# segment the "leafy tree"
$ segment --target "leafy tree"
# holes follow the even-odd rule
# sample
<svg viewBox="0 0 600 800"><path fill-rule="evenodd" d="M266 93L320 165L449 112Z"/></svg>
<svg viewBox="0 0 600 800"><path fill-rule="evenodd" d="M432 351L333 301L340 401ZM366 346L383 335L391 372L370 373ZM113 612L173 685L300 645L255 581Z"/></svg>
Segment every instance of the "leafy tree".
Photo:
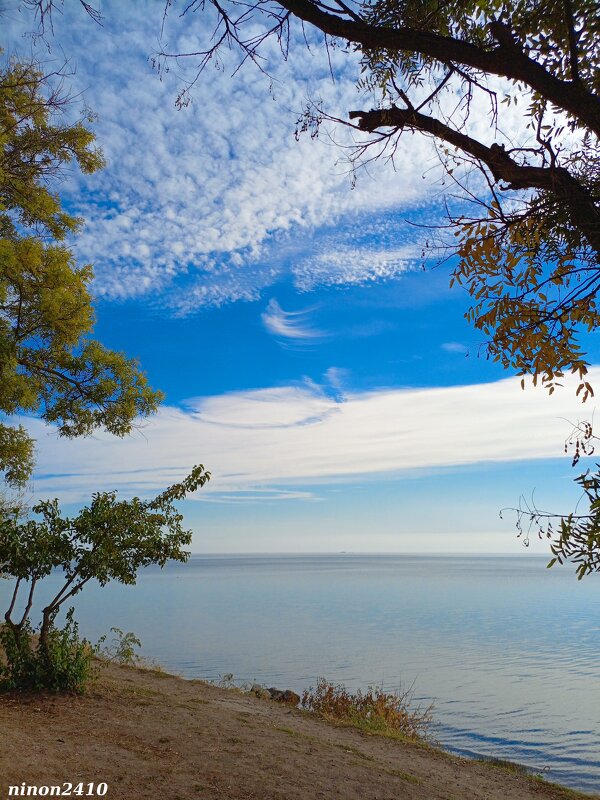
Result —
<svg viewBox="0 0 600 800"><path fill-rule="evenodd" d="M213 14L215 25L211 39L200 39L191 56L201 71L226 48L237 48L242 58L263 66L270 39L277 37L283 58L289 57L291 27L299 23L320 29L328 46L347 48L360 56L358 83L372 107L349 111L348 120L337 119L318 103L310 103L299 120L298 131L317 135L324 119L355 129L361 135L349 158L355 167L383 155L393 160L400 136L415 133L434 139L453 192L447 193L448 223L443 229L454 234L452 247L442 235L443 256L456 256L451 282L464 285L474 301L466 316L484 336L488 356L520 374L538 380L552 393L567 371L579 377L577 394L585 401L594 391L586 377L588 362L579 342L581 330L594 331L599 325L600 251L600 8L596 0L339 0L211 0L207 3L195 0L182 8L184 15L202 8ZM518 509L518 526L531 525L552 541L553 562L576 561L578 577L600 569L600 471L577 477L590 511L579 514L551 514L527 507ZM484 109L489 113L487 129L469 123ZM177 100L181 106L187 104L196 75ZM524 106L518 131L514 109L515 104ZM164 51L159 66L172 57L185 57ZM167 11L177 3L166 0Z"/></svg>
<svg viewBox="0 0 600 800"><path fill-rule="evenodd" d="M160 69L171 58L189 58L199 69L177 99L179 107L188 104L197 75L211 62L218 64L223 49L237 49L241 59L264 69L273 53L272 40L277 39L283 59L288 57L293 26L311 26L322 32L326 45L357 54L361 65L356 85L367 95L363 109L349 111L348 120L336 119L318 103L310 104L299 120L298 131L317 135L322 120L332 120L355 130L360 138L349 158L357 166L381 155L394 157L399 137L414 133L434 139L453 190L447 197L452 246L443 238L444 255L456 255L452 281L464 285L474 302L466 317L484 336L488 355L524 377L528 375L552 392L569 370L579 377L578 394L585 401L594 391L586 378L588 362L579 341L580 332L596 330L600 320L598 306L600 239L600 7L597 0L276 0L194 0L184 3L165 0L165 31L171 10L190 15L189 36L200 9L215 26L198 25L193 53L175 53L164 48L155 61ZM580 559L578 576L600 569L600 522L596 507L600 474L578 477L590 507L589 515L554 515L555 557ZM488 108L488 125L471 125L474 113ZM536 521L537 509L521 509L520 524ZM53 3L26 0L41 13ZM519 129L514 109L515 105L523 107Z"/></svg>
<svg viewBox="0 0 600 800"><path fill-rule="evenodd" d="M10 425L10 417L18 413L37 413L67 437L87 435L99 426L120 437L129 432L137 416L145 417L155 410L163 395L151 389L137 364L122 353L110 351L89 336L95 321L89 287L93 274L90 265L78 266L66 239L78 231L83 221L65 211L56 190L64 171L72 164L88 174L102 167L103 159L84 120L69 122L63 112L68 100L60 90L51 88L52 79L31 64L13 62L0 71L0 413L6 416L0 420L0 469L9 485L20 485L27 481L33 467L33 443L23 426Z"/></svg>
<svg viewBox="0 0 600 800"><path fill-rule="evenodd" d="M4 618L6 624L3 639L5 650L12 655L12 665L29 664L28 670L21 667L21 673L52 688L54 684L56 660L53 656L57 635L54 621L62 606L73 598L93 579L103 586L112 580L125 584L135 584L139 569L152 564L163 567L168 560L186 561L190 555L184 548L191 543L192 532L183 528L183 518L174 504L205 484L211 478L202 465L197 465L183 481L172 486L152 500L118 500L116 492L94 493L91 503L72 518L62 516L57 500L39 502L33 509L38 518L22 520L18 513L5 513L0 519L0 575L14 580L14 587ZM42 610L37 652L32 652L30 615L36 590L41 581L57 568L62 571L63 581L60 589Z"/></svg>
<svg viewBox="0 0 600 800"><path fill-rule="evenodd" d="M202 2L183 3L183 15L207 8L217 22L211 39L198 30L198 45L190 55L202 69L226 47L238 48L242 57L263 66L270 38L277 37L283 57L288 58L291 26L299 23L319 28L329 46L346 47L360 55L359 87L366 92L374 107L349 112L350 125L367 136L351 156L357 163L383 153L393 155L399 137L412 131L436 140L447 171L470 207L454 203L450 221L457 238L454 280L465 285L475 301L468 317L486 336L489 356L522 374L540 378L551 391L566 369L580 376L580 392L587 396L593 389L585 379L587 364L577 339L578 330L596 328L599 320L596 297L600 279L600 157L597 144L600 133L600 9L596 0L448 0L331 0L255 0L249 4L240 0ZM487 135L476 135L469 130L470 115L485 102L490 113ZM328 111L312 104L300 121L300 129L316 132ZM513 130L515 116L510 107L518 102L525 105L520 130ZM465 165L476 168L479 180L467 179ZM162 59L186 56L162 51ZM176 0L166 0L167 10L176 6ZM190 99L186 89L179 102Z"/></svg>

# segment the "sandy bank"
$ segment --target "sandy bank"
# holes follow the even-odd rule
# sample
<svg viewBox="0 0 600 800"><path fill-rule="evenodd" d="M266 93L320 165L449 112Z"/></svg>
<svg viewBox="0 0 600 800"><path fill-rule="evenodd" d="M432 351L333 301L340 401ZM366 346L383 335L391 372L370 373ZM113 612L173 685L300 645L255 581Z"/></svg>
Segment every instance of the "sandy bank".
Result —
<svg viewBox="0 0 600 800"><path fill-rule="evenodd" d="M303 712L245 694L161 673L103 664L98 681L85 697L0 697L0 800L7 797L9 784L47 785L107 782L107 800L218 798L302 800L310 798L373 800L518 800L592 797L563 790L555 786L482 763L458 758L433 749L360 733L353 729L337 727Z"/></svg>

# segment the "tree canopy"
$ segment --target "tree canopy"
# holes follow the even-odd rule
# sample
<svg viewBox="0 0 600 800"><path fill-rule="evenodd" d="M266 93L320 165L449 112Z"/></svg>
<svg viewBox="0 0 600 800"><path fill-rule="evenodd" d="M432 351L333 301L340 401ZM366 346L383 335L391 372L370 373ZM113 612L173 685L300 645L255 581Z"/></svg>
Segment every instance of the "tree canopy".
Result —
<svg viewBox="0 0 600 800"><path fill-rule="evenodd" d="M578 340L578 333L598 327L597 291L600 285L600 156L597 144L600 133L600 8L595 0L550 0L506 2L499 0L370 0L359 2L313 0L193 1L180 8L184 14L211 7L217 23L210 39L196 26L198 45L190 54L162 51L162 59L192 55L201 70L225 48L239 48L241 58L263 66L267 40L277 37L284 58L290 57L290 26L300 23L320 29L329 45L347 46L361 57L358 84L373 107L350 111L345 123L368 137L358 143L352 159L394 152L399 137L409 130L433 138L463 203L450 203L450 226L456 236L451 252L458 256L452 279L466 287L474 301L467 318L484 334L488 355L520 374L540 378L551 392L566 370L580 377L579 392L585 398L594 390L586 380L587 362ZM329 114L318 104L307 109L299 128L313 131ZM487 133L469 122L485 107L489 116ZM465 166L476 168L478 183L468 182ZM524 107L519 119L512 111L517 102ZM176 0L167 0L166 12L177 7Z"/></svg>
<svg viewBox="0 0 600 800"><path fill-rule="evenodd" d="M185 479L169 488L150 501L135 497L130 500L118 500L116 492L94 493L91 503L72 518L62 516L58 500L42 501L32 508L38 518L22 519L18 509L13 513L6 507L0 517L0 576L14 580L13 589L5 615L6 631L0 633L0 639L8 653L14 653L14 662L3 670L14 680L31 680L38 673L39 661L49 674L40 678L43 686L54 674L51 644L54 620L63 605L74 598L93 579L103 586L113 580L128 585L136 584L138 570L153 563L163 568L168 560L186 561L190 554L184 548L191 543L192 532L183 528L183 518L174 504L204 485L211 478L202 465L197 465ZM56 568L62 569L62 583L59 591L44 605L39 633L38 659L31 652L29 619L37 586ZM22 671L24 659L29 664L25 675L15 676L15 670ZM0 663L0 688L2 684L3 668ZM12 688L10 679L6 684Z"/></svg>
<svg viewBox="0 0 600 800"><path fill-rule="evenodd" d="M60 76L47 76L31 63L11 62L0 71L0 415L0 469L9 485L23 484L32 472L34 445L23 426L11 424L9 418L20 413L34 413L57 426L59 433L67 437L87 435L100 426L120 437L131 431L135 419L154 412L163 395L151 389L137 363L118 352L111 351L89 336L95 322L89 285L93 275L91 265L79 266L66 240L78 232L84 221L66 212L56 189L68 167L77 167L84 173L91 173L103 166L103 155L94 145L94 135L86 125L90 119L70 121L64 110L69 101L60 90Z"/></svg>

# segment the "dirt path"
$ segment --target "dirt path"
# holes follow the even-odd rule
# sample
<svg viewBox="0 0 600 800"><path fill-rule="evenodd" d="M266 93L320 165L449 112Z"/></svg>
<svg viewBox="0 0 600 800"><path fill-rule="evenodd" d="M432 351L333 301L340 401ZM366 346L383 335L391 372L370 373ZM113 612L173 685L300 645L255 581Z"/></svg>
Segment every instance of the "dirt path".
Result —
<svg viewBox="0 0 600 800"><path fill-rule="evenodd" d="M231 690L155 672L103 665L99 681L86 697L0 697L0 800L7 798L9 785L48 785L107 782L107 800L213 798L302 800L324 798L354 800L528 800L586 797L488 764L461 759L432 749L375 736L367 736L354 729L337 727L305 713Z"/></svg>

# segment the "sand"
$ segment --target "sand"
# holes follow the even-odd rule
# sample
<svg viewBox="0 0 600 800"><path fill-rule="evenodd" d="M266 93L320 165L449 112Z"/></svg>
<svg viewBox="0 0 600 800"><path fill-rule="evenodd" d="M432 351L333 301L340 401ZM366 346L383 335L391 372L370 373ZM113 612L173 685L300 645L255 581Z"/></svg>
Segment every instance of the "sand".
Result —
<svg viewBox="0 0 600 800"><path fill-rule="evenodd" d="M153 671L101 663L98 679L85 696L0 695L0 800L7 798L10 785L58 785L83 782L86 793L90 783L106 782L108 800L147 798L173 800L192 798L296 799L393 800L520 800L588 797L525 775L482 762L458 758L431 747L365 734L355 729L332 724L306 712L240 692Z"/></svg>

